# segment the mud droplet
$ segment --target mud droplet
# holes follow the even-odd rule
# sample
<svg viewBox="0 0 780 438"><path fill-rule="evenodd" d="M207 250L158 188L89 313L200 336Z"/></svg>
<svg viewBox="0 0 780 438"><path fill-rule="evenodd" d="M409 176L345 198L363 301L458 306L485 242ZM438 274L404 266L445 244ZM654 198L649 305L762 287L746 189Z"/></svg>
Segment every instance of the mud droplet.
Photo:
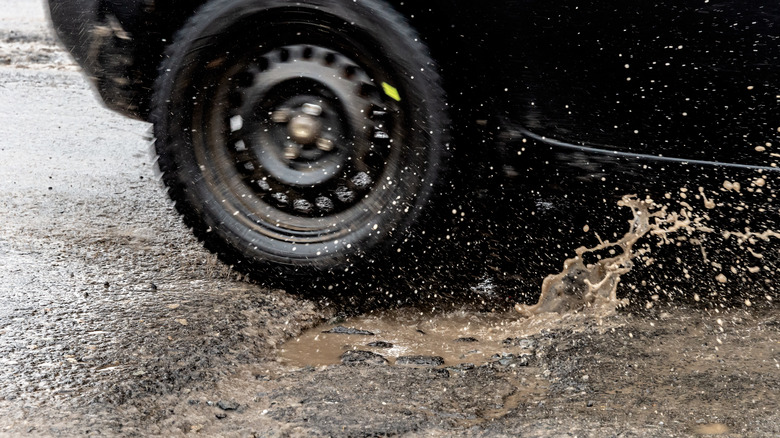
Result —
<svg viewBox="0 0 780 438"><path fill-rule="evenodd" d="M711 423L709 424L703 424L695 426L692 430L694 434L701 435L720 435L729 433L731 431L727 425L720 423Z"/></svg>
<svg viewBox="0 0 780 438"><path fill-rule="evenodd" d="M704 188L703 187L699 187L699 191L702 198L703 199L705 208L710 209L714 209L716 205L714 201L710 199L708 199L704 192Z"/></svg>
<svg viewBox="0 0 780 438"><path fill-rule="evenodd" d="M732 182L727 180L723 182L723 187L727 190L732 190L738 192L741 190L741 186L739 182Z"/></svg>

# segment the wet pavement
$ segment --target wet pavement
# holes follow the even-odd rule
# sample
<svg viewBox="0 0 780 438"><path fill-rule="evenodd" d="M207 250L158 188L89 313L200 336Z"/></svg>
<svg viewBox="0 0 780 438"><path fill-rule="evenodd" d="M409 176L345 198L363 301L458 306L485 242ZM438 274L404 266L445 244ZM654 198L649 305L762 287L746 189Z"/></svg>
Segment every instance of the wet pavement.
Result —
<svg viewBox="0 0 780 438"><path fill-rule="evenodd" d="M444 270L418 287L418 308L394 309L398 297L390 286L347 285L342 295L309 290L300 285L283 290L243 278L202 248L180 221L154 171L147 124L131 121L101 108L85 81L54 43L34 2L0 1L0 133L0 378L0 436L61 436L88 435L129 436L199 434L205 436L687 436L695 435L780 436L780 312L772 268L749 283L751 263L735 263L728 283L719 282L716 268L677 267L674 246L653 252L667 264L648 264L626 276L619 292L634 303L613 315L596 312L536 316L524 321L512 310L513 299L538 295L543 277L562 267L561 253L572 255L576 239L520 263L513 248L529 238L500 231L497 239L470 238L475 229L462 225L463 258L473 264L473 254L486 253L478 270ZM553 248L561 244L535 233L541 228L527 218L505 227L523 229ZM542 222L551 215L546 198L529 200ZM752 248L768 256L777 253L777 240L758 241ZM465 292L473 297L462 307L454 299L440 309L437 299ZM685 280L685 270L702 269L705 280ZM721 258L733 261L749 253L722 250ZM584 228L581 219L572 220L561 228ZM679 271L672 288L660 280ZM366 299L367 292L386 296L380 303ZM708 251L709 258L719 264L718 251Z"/></svg>

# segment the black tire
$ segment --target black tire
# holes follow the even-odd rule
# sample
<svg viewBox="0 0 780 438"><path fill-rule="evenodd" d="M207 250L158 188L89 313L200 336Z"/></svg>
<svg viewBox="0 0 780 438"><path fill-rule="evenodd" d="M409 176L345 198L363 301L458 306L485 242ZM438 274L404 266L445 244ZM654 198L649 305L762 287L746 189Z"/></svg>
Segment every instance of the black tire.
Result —
<svg viewBox="0 0 780 438"><path fill-rule="evenodd" d="M172 43L156 84L152 108L158 163L171 198L187 223L208 248L244 272L286 276L365 270L367 262L377 262L400 244L409 240L412 228L431 197L445 157L448 119L440 78L425 46L403 18L388 5L378 0L312 0L296 2L281 0L215 0L202 7L188 22Z"/></svg>

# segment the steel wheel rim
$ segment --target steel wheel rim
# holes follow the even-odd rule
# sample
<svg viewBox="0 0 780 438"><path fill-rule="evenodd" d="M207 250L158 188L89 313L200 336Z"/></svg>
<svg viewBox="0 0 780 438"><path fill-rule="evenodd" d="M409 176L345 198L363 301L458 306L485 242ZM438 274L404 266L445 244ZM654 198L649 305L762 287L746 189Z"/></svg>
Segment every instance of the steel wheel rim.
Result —
<svg viewBox="0 0 780 438"><path fill-rule="evenodd" d="M289 242L312 243L341 238L363 226L377 228L376 216L389 208L402 208L411 204L416 194L406 199L399 195L397 178L405 171L400 161L407 133L401 128L410 116L400 97L403 92L390 85L394 81L383 61L366 62L367 57L350 38L340 38L339 43L326 47L304 43L280 45L270 50L250 52L233 59L212 59L205 65L218 64L206 78L216 79L216 85L195 93L197 103L193 112L193 141L196 160L217 202L227 211L234 211L235 219L268 237ZM298 139L301 153L294 160L303 158L307 165L326 173L339 169L339 174L307 180L279 173L279 135L272 132L274 126L291 123L294 117L303 116L310 104L317 104L325 119L319 136ZM308 82L308 97L317 101L289 102L307 94L284 93L285 88L301 88L301 81ZM290 78L290 65L306 65L320 72L318 77L306 69L296 78ZM295 110L283 118L278 112L284 105ZM322 69L330 70L335 79L323 79ZM318 140L324 137L334 143L323 146ZM351 86L351 95L346 94L344 84ZM353 50L347 55L342 53L344 47ZM336 134L328 138L324 133Z"/></svg>

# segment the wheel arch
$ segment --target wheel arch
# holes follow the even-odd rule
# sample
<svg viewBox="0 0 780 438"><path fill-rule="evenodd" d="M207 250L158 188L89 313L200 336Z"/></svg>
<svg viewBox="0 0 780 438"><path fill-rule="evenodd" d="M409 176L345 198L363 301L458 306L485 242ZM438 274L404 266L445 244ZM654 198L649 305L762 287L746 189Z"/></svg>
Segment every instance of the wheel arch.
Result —
<svg viewBox="0 0 780 438"><path fill-rule="evenodd" d="M100 0L95 3L98 17L112 16L134 40L132 47L123 50L131 50L132 66L113 66L113 72L106 72L110 76L130 76L131 89L98 89L109 107L128 116L149 121L149 104L154 83L167 46L187 21L207 0L184 1L179 0ZM444 46L447 38L441 35L448 30L453 14L458 10L442 0L433 0L422 2L411 2L399 0L384 0L400 13L420 35L431 51L433 59L442 66L449 64ZM109 78L104 83L109 86L117 82Z"/></svg>

